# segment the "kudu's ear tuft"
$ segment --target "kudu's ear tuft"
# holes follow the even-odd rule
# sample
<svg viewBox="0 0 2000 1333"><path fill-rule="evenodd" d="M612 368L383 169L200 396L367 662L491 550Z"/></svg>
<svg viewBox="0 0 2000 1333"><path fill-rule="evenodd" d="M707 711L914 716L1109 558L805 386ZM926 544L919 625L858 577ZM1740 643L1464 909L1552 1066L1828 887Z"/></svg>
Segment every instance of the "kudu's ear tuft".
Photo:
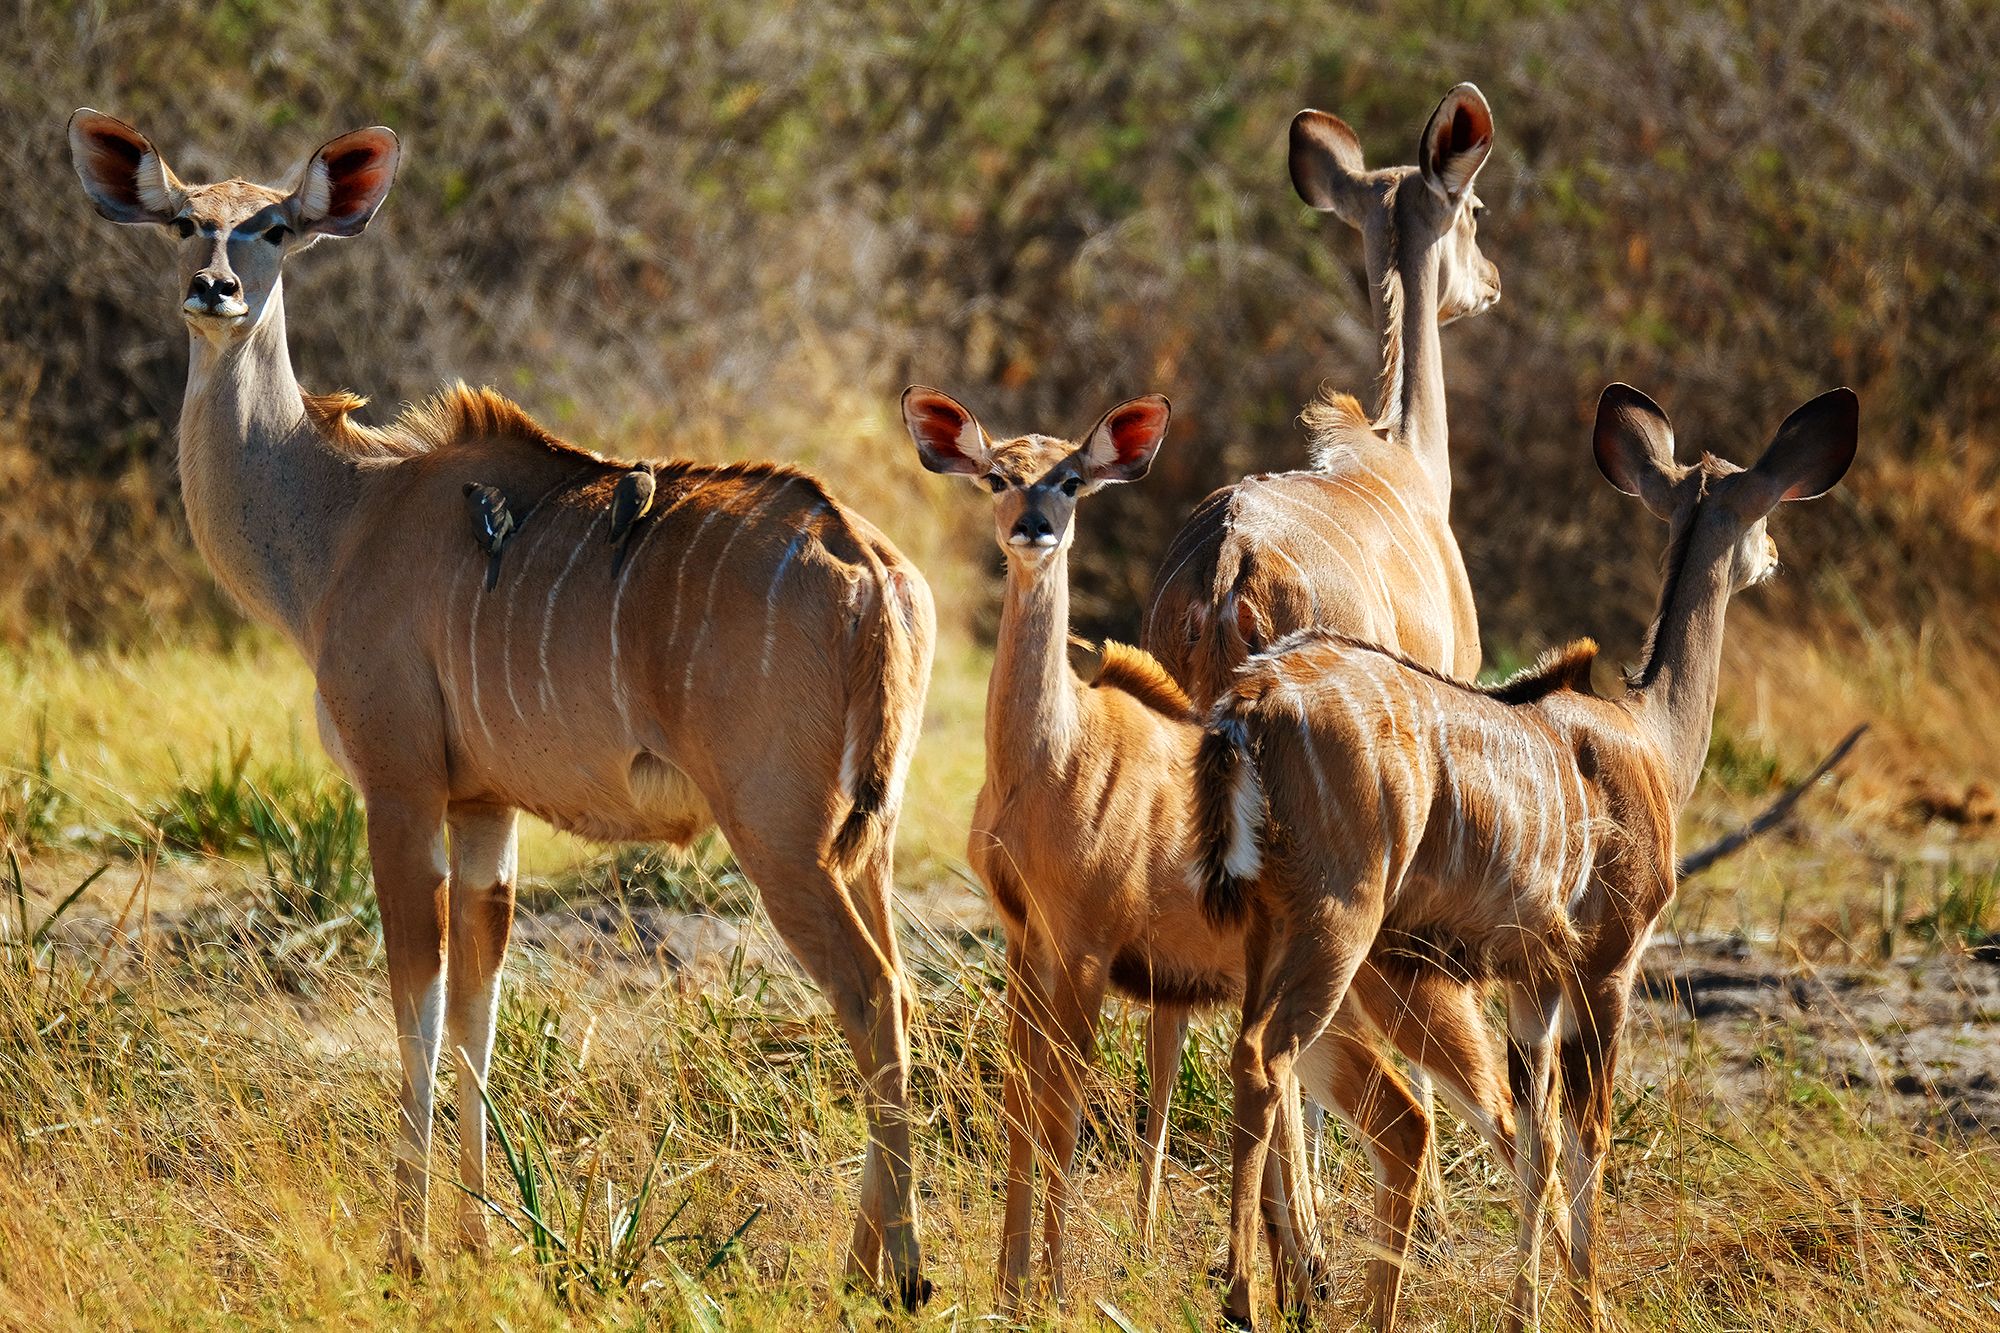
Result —
<svg viewBox="0 0 2000 1333"><path fill-rule="evenodd" d="M1490 153L1494 130L1491 110L1482 93L1472 83L1461 83L1448 92L1434 111L1420 139L1418 163L1425 182L1449 203L1455 205L1461 200Z"/></svg>
<svg viewBox="0 0 2000 1333"><path fill-rule="evenodd" d="M78 108L68 122L67 133L73 166L89 199L102 217L123 224L168 223L184 202L183 189L145 135L123 121L89 108Z"/></svg>
<svg viewBox="0 0 2000 1333"><path fill-rule="evenodd" d="M297 233L349 238L362 232L385 199L394 180L400 157L399 138L387 127L377 126L346 133L324 144L307 162L290 201Z"/></svg>
<svg viewBox="0 0 2000 1333"><path fill-rule="evenodd" d="M1170 403L1163 395L1153 394L1124 402L1104 415L1086 438L1083 449L1085 470L1092 483L1130 482L1144 477L1166 435L1170 416Z"/></svg>
<svg viewBox="0 0 2000 1333"><path fill-rule="evenodd" d="M1782 424L1751 472L1770 486L1767 508L1774 508L1779 502L1812 499L1824 494L1839 482L1853 462L1858 443L1859 399L1852 389L1844 387L1825 392L1793 411Z"/></svg>
<svg viewBox="0 0 2000 1333"><path fill-rule="evenodd" d="M918 450L923 467L935 473L980 476L990 469L990 448L986 434L971 412L949 395L925 386L911 385L902 394L901 409L905 426Z"/></svg>
<svg viewBox="0 0 2000 1333"><path fill-rule="evenodd" d="M1359 226L1368 191L1362 150L1355 132L1337 116L1307 108L1296 114L1290 128L1289 169L1294 188L1301 200L1316 210L1334 213L1351 225Z"/></svg>
<svg viewBox="0 0 2000 1333"><path fill-rule="evenodd" d="M1668 416L1648 395L1624 383L1612 383L1600 395L1593 435L1594 456L1601 473L1618 491L1641 498L1651 512L1662 518L1671 516L1671 489L1685 473L1674 461L1674 436Z"/></svg>

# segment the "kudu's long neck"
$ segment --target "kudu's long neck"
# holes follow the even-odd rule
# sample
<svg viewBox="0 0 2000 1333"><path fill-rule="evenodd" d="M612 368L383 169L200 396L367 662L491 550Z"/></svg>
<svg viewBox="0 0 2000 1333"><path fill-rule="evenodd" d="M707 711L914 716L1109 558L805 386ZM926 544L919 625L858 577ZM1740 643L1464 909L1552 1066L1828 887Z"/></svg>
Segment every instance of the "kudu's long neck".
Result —
<svg viewBox="0 0 2000 1333"><path fill-rule="evenodd" d="M994 665L989 684L986 730L989 769L1009 782L1030 780L1067 761L1079 726L1079 683L1068 663L1068 602L1067 547L1050 552L1037 567L1029 568L1010 560Z"/></svg>
<svg viewBox="0 0 2000 1333"><path fill-rule="evenodd" d="M1449 507L1451 484L1443 368L1438 317L1439 289L1436 245L1414 245L1406 239L1393 247L1390 273L1376 296L1378 327L1382 330L1385 355L1383 413L1393 435L1404 442L1416 455L1432 479L1441 503Z"/></svg>
<svg viewBox="0 0 2000 1333"><path fill-rule="evenodd" d="M277 627L302 648L340 542L339 521L351 514L362 484L358 467L331 449L307 414L289 359L281 289L274 288L254 328L242 338L224 342L191 332L189 378L179 427L182 492L194 538L219 581L257 618Z"/></svg>
<svg viewBox="0 0 2000 1333"><path fill-rule="evenodd" d="M1697 529L1671 549L1660 608L1650 639L1650 650L1635 689L1638 717L1667 760L1677 810L1693 793L1706 760L1718 692L1725 616L1730 597L1733 544L1715 532Z"/></svg>

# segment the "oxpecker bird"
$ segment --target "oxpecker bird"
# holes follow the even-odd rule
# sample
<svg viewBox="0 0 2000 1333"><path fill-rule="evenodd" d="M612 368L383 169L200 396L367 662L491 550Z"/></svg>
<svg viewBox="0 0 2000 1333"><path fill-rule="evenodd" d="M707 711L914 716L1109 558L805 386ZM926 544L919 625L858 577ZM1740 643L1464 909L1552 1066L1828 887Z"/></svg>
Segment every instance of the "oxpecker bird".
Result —
<svg viewBox="0 0 2000 1333"><path fill-rule="evenodd" d="M622 476L617 483L612 498L609 541L619 547L612 570L615 575L622 566L626 551L626 544L635 526L650 510L656 488L656 478L650 469L635 468Z"/></svg>
<svg viewBox="0 0 2000 1333"><path fill-rule="evenodd" d="M517 526L506 495L499 487L468 481L463 488L473 513L475 532L482 547L490 556L485 586L490 590L497 584L501 552Z"/></svg>

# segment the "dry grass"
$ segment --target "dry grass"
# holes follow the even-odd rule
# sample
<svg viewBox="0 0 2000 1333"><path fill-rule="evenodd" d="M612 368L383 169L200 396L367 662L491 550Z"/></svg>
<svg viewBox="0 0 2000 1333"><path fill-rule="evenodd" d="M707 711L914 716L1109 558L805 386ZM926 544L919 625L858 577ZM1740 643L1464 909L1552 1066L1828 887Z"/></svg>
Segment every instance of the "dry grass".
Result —
<svg viewBox="0 0 2000 1333"><path fill-rule="evenodd" d="M547 1140L546 1188L587 1201L586 1236L629 1200L663 1134L662 1186L648 1215L669 1234L639 1259L631 1285L596 1294L587 1262L539 1267L526 1243L507 1244L488 1266L446 1258L421 1286L396 1286L378 1271L392 1124L393 1047L380 972L340 962L273 972L253 949L184 956L158 940L148 956L67 949L31 971L10 956L0 987L0 1325L40 1330L184 1327L771 1328L969 1325L989 1309L1001 1154L999 968L984 944L921 932L915 942L925 1002L916 1030L925 1238L941 1294L919 1319L894 1318L836 1286L862 1137L850 1061L825 1012L787 976L728 971L700 983L643 969L578 969L562 957L524 950L509 967L492 1097L518 1142L530 1124ZM1608 1292L1624 1326L1642 1330L1990 1328L2000 1219L2000 1158L1990 1145L1917 1135L1880 1116L1866 1097L1786 1067L1751 1104L1718 1101L1701 1030L1639 1027L1641 1085L1621 1089L1606 1223ZM1204 1275L1219 1253L1226 1142L1217 1021L1201 1028L1182 1072L1163 1236L1149 1255L1136 1246L1129 1211L1135 1022L1118 1016L1107 1027L1084 1152L1075 1313L1111 1306L1139 1328L1207 1328L1218 1300ZM1468 1134L1448 1137L1451 1249L1410 1283L1413 1327L1490 1328L1508 1276L1507 1190ZM1363 1171L1341 1154L1329 1217L1352 1225L1365 1201ZM1352 1242L1337 1241L1346 1295L1357 1285ZM495 1201L517 1217L521 1201L499 1168ZM439 1179L432 1206L448 1234L451 1185Z"/></svg>

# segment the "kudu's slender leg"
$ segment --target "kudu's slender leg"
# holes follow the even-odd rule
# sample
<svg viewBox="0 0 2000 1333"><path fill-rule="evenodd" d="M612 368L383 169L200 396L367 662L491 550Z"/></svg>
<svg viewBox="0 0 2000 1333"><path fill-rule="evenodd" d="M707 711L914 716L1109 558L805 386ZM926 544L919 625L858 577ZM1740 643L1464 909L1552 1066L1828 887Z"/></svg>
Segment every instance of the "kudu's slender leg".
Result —
<svg viewBox="0 0 2000 1333"><path fill-rule="evenodd" d="M398 1134L389 1259L393 1268L412 1276L421 1272L427 1233L427 1192L436 1070L442 1034L444 1002L444 953L448 871L444 833L444 798L369 792L366 799L368 844L380 910L401 1073Z"/></svg>
<svg viewBox="0 0 2000 1333"><path fill-rule="evenodd" d="M1517 1275L1509 1304L1507 1327L1515 1331L1536 1328L1540 1320L1539 1272L1544 1219L1555 1138L1554 1095L1554 1029L1557 999L1517 986L1509 987L1508 1075L1517 1113L1516 1152L1520 1229L1517 1239Z"/></svg>
<svg viewBox="0 0 2000 1333"><path fill-rule="evenodd" d="M1407 1260L1413 1216L1421 1200L1423 1159L1429 1144L1430 1124L1419 1102L1384 1057L1368 1033L1336 1025L1304 1052L1299 1061L1300 1076L1310 1094L1329 1099L1356 1133L1371 1159L1375 1183L1373 1248L1367 1263L1367 1317L1374 1327L1386 1329L1394 1325L1401 1281Z"/></svg>
<svg viewBox="0 0 2000 1333"><path fill-rule="evenodd" d="M1066 1298L1066 1224L1070 1208L1075 1151L1080 1129L1084 1078L1094 1062L1097 1030L1108 980L1108 959L1086 954L1066 959L1063 967L1043 980L1043 992L1048 996L1052 1029L1042 1047L1044 1062L1034 1107L1038 1129L1038 1151L1049 1174L1043 1203L1044 1235L1051 1296L1059 1304Z"/></svg>
<svg viewBox="0 0 2000 1333"><path fill-rule="evenodd" d="M1481 1135L1503 1168L1514 1171L1513 1107L1477 989L1425 968L1398 968L1389 973L1373 960L1358 973L1352 988L1368 1017L1400 1052L1421 1066L1452 1109ZM1430 1105L1419 1097L1429 1123L1436 1124ZM1428 1165L1425 1184L1426 1194L1435 1182ZM1426 1161L1435 1165L1435 1142ZM1417 1227L1421 1232L1423 1209L1420 1205Z"/></svg>
<svg viewBox="0 0 2000 1333"><path fill-rule="evenodd" d="M1265 1009L1270 986L1267 972L1272 946L1270 921L1261 914L1252 914L1244 933L1245 977L1243 1023L1231 1055L1231 1073L1235 1091L1232 1121L1230 1222L1224 1315L1227 1326L1245 1330L1254 1328L1253 1254L1255 1229L1265 1196L1271 1192L1271 1182L1266 1179L1273 1093L1264 1084L1263 1038L1270 1018Z"/></svg>
<svg viewBox="0 0 2000 1333"><path fill-rule="evenodd" d="M725 835L760 893L775 930L829 1002L855 1057L864 1092L869 1139L862 1175L860 1207L848 1257L848 1280L870 1284L886 1279L906 1307L913 1308L928 1294L920 1289L920 1255L915 1230L915 1200L908 1082L907 1001L896 954L876 939L867 917L887 920L886 884L876 882L864 871L852 886L820 862L811 843L803 850L781 850L736 821L718 817ZM882 909L858 910L857 900L882 894Z"/></svg>
<svg viewBox="0 0 2000 1333"><path fill-rule="evenodd" d="M1037 1095L1036 1078L1045 1061L1044 1051L1048 1009L1039 989L1039 969L1032 963L1027 928L1009 935L1006 951L1005 1011L1007 1019L1007 1059L1003 1074L1003 1106L1008 1142L1008 1159L999 1287L1001 1313L1011 1315L1019 1310L1031 1269L1035 1158L1034 1102Z"/></svg>
<svg viewBox="0 0 2000 1333"><path fill-rule="evenodd" d="M1137 1210L1143 1244L1150 1244L1155 1221L1168 1132L1169 1108L1179 1072L1190 1022L1187 1009L1156 1004L1149 1013L1147 1031L1148 1098L1141 1155Z"/></svg>
<svg viewBox="0 0 2000 1333"><path fill-rule="evenodd" d="M1566 997L1574 1013L1574 1033L1560 1040L1558 1055L1564 1133L1563 1162L1568 1202L1568 1243L1565 1256L1571 1294L1579 1326L1593 1333L1602 1326L1602 1309L1594 1259L1594 1231L1604 1163L1609 1144L1612 1080L1625 1011L1625 995L1615 983Z"/></svg>
<svg viewBox="0 0 2000 1333"><path fill-rule="evenodd" d="M448 811L450 881L445 1010L446 1033L456 1066L461 1197L458 1209L460 1242L475 1253L484 1254L488 1246L486 1206L479 1201L487 1196L485 1119L481 1091L489 1074L501 971L510 938L515 892L517 821L514 810L484 805L455 805Z"/></svg>

